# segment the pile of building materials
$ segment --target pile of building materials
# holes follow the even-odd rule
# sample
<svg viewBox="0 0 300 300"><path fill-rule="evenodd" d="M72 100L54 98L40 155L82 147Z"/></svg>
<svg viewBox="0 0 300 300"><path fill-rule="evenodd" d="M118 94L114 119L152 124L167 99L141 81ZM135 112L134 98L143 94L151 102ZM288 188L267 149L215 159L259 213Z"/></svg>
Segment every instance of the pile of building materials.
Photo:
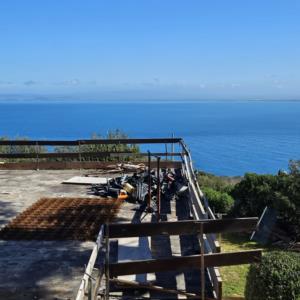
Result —
<svg viewBox="0 0 300 300"><path fill-rule="evenodd" d="M167 169L163 169L159 172L155 172L154 170L147 170L139 173L135 172L132 176L127 174L116 178L108 179L106 183L92 185L91 189L91 193L98 196L112 198L117 198L133 202L142 203L146 201L150 201L156 203L161 194L170 193L182 193L188 190L188 186L179 170L172 171Z"/></svg>

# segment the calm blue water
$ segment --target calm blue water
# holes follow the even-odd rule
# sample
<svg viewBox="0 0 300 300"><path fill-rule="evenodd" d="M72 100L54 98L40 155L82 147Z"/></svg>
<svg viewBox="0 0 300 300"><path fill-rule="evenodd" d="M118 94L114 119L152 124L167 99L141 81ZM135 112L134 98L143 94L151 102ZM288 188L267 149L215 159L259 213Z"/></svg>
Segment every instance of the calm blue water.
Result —
<svg viewBox="0 0 300 300"><path fill-rule="evenodd" d="M258 102L216 102L184 103L78 103L27 104L0 103L0 136L4 135L13 138L20 136L25 136L35 139L72 139L89 138L92 132L104 134L110 129L121 128L132 137L170 137L173 132L176 137L183 137L192 151L192 155L197 168L220 175L241 175L246 172L269 173L276 173L280 168L287 169L288 159L300 159L300 102Z"/></svg>

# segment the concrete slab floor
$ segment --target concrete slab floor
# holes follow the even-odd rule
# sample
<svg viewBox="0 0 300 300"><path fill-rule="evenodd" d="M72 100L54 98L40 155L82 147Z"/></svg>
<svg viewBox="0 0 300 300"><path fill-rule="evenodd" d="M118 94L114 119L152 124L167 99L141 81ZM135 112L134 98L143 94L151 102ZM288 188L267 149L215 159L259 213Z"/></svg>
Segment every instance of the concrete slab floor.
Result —
<svg viewBox="0 0 300 300"><path fill-rule="evenodd" d="M2 241L0 243L0 299L10 300L15 299L57 299L61 300L66 299L73 299L76 294L87 263L95 242L63 241ZM4 226L10 220L42 197L82 197L87 197L88 186L66 185L61 184L62 181L74 176L85 174L90 174L89 169L82 172L78 170L43 170L39 171L17 170L0 170L0 226Z"/></svg>
<svg viewBox="0 0 300 300"><path fill-rule="evenodd" d="M89 174L90 172L86 170L80 172L80 170L42 170L38 171L32 170L0 170L0 227L6 224L11 219L42 197L73 197L86 197L88 188L87 186L75 185L69 185L61 184L61 182L74 176Z"/></svg>

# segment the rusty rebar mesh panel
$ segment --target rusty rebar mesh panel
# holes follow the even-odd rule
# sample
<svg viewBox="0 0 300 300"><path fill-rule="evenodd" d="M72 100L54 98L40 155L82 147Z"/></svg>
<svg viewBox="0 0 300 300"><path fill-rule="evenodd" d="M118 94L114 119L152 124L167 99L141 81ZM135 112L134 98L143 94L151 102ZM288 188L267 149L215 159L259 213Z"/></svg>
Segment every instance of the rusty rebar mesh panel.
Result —
<svg viewBox="0 0 300 300"><path fill-rule="evenodd" d="M82 241L95 240L99 231L101 224L112 221L116 216L123 201L116 199L94 198L42 198L16 217L6 226L0 230L0 239L7 240L80 240Z"/></svg>

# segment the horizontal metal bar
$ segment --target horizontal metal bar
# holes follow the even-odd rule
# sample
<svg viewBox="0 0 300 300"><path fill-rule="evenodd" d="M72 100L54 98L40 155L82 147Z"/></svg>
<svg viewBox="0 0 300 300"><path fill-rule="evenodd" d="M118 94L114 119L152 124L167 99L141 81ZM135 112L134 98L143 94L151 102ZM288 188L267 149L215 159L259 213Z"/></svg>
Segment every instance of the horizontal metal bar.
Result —
<svg viewBox="0 0 300 300"><path fill-rule="evenodd" d="M40 158L78 158L79 154L82 157L98 157L123 156L148 156L148 153L131 152L125 151L101 151L97 152L64 152L42 153L34 153L36 152L30 153L0 153L0 158L12 159L23 158L37 158L37 156ZM151 153L152 156L181 156L181 153L174 153L158 152L154 152L156 153Z"/></svg>
<svg viewBox="0 0 300 300"><path fill-rule="evenodd" d="M133 223L120 223L110 224L109 229L109 237L112 238L135 237L143 236L164 235L173 235L196 234L200 233L201 224L203 224L203 233L213 233L236 232L242 232L256 229L255 228L258 220L258 218L237 218L233 219L221 219L213 220L209 219L205 220L191 220L167 222L151 223L141 223L137 224Z"/></svg>
<svg viewBox="0 0 300 300"><path fill-rule="evenodd" d="M197 269L201 268L201 255L191 255L193 256L174 257L162 259L155 259L126 262L114 263L109 265L110 276L114 277L118 276L134 274L139 274L170 271L179 271L189 269ZM204 254L204 267L222 266L237 265L242 264L246 264L260 261L262 253L261 250L250 250L246 251L227 253L222 253Z"/></svg>
<svg viewBox="0 0 300 300"><path fill-rule="evenodd" d="M116 168L118 163L124 163L122 161L114 162L108 162L86 161L51 161L40 161L39 163L35 162L18 162L0 163L0 169L13 170L33 170L37 168L37 164L40 170L47 170L76 169L109 169ZM182 163L178 161L161 161L161 168L180 168ZM156 162L154 160L151 164L151 168L154 168L156 166ZM145 163L146 162L140 161L134 161L135 164ZM124 162L125 164L129 162Z"/></svg>
<svg viewBox="0 0 300 300"><path fill-rule="evenodd" d="M162 144L169 143L179 143L181 140L181 138L146 138L134 139L128 138L130 139L97 139L75 140L0 140L0 146L3 145L9 146L12 145L29 145L52 146L59 146L57 145L64 146L75 146L81 144L81 145L88 144L153 144L164 143Z"/></svg>

